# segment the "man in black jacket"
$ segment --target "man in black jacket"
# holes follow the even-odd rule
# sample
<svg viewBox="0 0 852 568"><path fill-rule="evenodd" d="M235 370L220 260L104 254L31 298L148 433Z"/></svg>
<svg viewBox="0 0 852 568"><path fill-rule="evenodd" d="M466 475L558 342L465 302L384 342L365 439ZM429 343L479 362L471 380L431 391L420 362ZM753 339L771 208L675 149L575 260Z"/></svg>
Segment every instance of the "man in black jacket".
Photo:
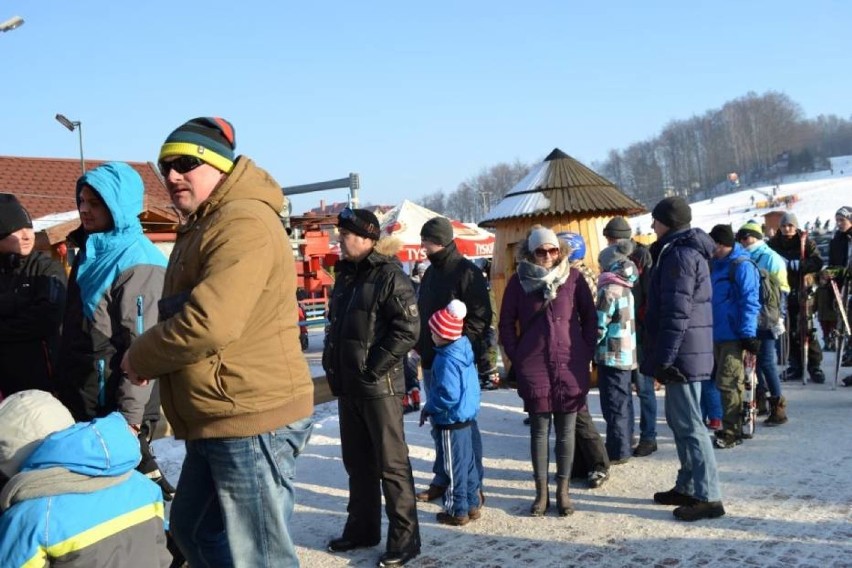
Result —
<svg viewBox="0 0 852 568"><path fill-rule="evenodd" d="M804 259L801 250L801 233L796 215L792 213L787 213L781 216L778 233L768 241L768 245L785 259L790 292L787 298L790 338L790 364L784 380L801 380L804 372L802 358L801 332L799 324L800 308L807 315L808 327L805 331L808 336L807 368L811 381L818 383L825 383L825 376L821 368L823 356L821 348L815 336L815 330L811 324L814 306L813 290L817 274L823 266L823 261L814 241L810 238L806 238ZM808 299L802 306L802 296Z"/></svg>
<svg viewBox="0 0 852 568"><path fill-rule="evenodd" d="M389 524L386 551L379 561L379 566L402 566L419 554L421 546L412 472L404 434L402 397L404 393L403 358L418 340L420 319L412 285L395 257L379 253L375 248L380 235L378 218L367 210L346 208L338 216L342 260L336 265L336 279L329 306L329 322L323 355L323 364L332 393L338 397L342 456L349 479L348 518L341 537L330 541L327 548L332 552L345 552L356 548L375 546L381 541L381 500L384 493Z"/></svg>
<svg viewBox="0 0 852 568"><path fill-rule="evenodd" d="M420 356L425 390L428 398L431 379L431 369L435 354L428 321L433 314L447 305L453 298L464 302L467 307L467 314L464 320L463 333L471 342L482 388L488 390L496 389L499 381L496 368L489 358L487 339L493 316L487 282L481 270L471 261L460 254L455 244L452 225L447 218L438 216L427 221L421 229L421 243L427 254L430 264L422 278L418 294L418 306L421 317L420 337L416 349ZM429 501L442 497L449 484L448 474L444 471L442 449L439 431L433 428L432 433L436 451L436 457L433 467L434 476L428 489L416 494L419 501ZM477 422L473 421L474 455L481 483L484 476L482 461L482 444Z"/></svg>
<svg viewBox="0 0 852 568"><path fill-rule="evenodd" d="M23 390L37 389L49 392L55 390L53 379L54 362L65 299L66 276L62 265L45 253L33 251L35 240L32 222L28 213L12 194L0 194L0 398Z"/></svg>

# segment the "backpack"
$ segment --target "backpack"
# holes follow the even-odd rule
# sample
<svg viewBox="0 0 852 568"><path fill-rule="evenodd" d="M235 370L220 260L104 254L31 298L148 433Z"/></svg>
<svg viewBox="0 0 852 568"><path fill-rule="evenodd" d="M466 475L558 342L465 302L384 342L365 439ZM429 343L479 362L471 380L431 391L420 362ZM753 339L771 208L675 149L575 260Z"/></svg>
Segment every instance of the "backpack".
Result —
<svg viewBox="0 0 852 568"><path fill-rule="evenodd" d="M759 276L759 297L760 309L757 328L759 330L772 330L779 322L781 318L781 290L780 283L765 269L760 267L750 258L739 257L730 263L729 268L729 275L728 279L733 283L735 280L735 271L738 266L745 262L749 262L758 270Z"/></svg>

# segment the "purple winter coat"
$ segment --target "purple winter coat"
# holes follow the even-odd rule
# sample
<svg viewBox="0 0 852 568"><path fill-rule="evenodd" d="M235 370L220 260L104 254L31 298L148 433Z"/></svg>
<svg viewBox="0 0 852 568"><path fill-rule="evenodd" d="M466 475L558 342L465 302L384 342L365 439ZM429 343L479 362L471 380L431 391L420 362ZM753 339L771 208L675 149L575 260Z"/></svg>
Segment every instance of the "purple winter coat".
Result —
<svg viewBox="0 0 852 568"><path fill-rule="evenodd" d="M549 306L529 324L530 320L543 304L543 294L540 290L528 294L524 292L517 274L511 277L506 288L501 307L499 325L499 339L514 368L518 383L518 394L524 400L524 411L535 413L558 412L577 412L584 406L589 388L590 368L597 336L597 316L594 300L588 285L580 272L572 268L566 282L558 289L557 296ZM517 323L524 332L519 339Z"/></svg>

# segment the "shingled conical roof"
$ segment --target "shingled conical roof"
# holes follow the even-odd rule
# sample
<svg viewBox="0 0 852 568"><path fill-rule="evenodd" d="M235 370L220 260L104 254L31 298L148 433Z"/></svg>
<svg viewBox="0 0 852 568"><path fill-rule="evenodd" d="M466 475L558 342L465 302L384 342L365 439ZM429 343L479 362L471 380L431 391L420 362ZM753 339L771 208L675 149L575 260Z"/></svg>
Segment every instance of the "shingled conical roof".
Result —
<svg viewBox="0 0 852 568"><path fill-rule="evenodd" d="M556 147L540 164L533 167L529 173L508 192L505 196L480 222L480 226L492 226L494 221L524 217L571 214L582 216L599 216L632 215L645 212L645 207L625 194L611 182Z"/></svg>

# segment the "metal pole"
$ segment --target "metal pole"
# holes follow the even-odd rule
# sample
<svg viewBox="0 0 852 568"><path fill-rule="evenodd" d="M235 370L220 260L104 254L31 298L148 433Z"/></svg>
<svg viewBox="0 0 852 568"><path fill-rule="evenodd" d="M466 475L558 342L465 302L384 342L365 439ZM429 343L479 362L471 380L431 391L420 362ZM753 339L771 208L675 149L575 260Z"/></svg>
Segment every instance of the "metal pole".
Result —
<svg viewBox="0 0 852 568"><path fill-rule="evenodd" d="M85 175L86 171L83 149L83 144L82 127L81 122L77 121L76 126L78 130L79 138L80 161L81 165L81 175Z"/></svg>
<svg viewBox="0 0 852 568"><path fill-rule="evenodd" d="M351 206L354 208L358 208L359 202L360 178L358 173L350 173L349 178L350 198Z"/></svg>

